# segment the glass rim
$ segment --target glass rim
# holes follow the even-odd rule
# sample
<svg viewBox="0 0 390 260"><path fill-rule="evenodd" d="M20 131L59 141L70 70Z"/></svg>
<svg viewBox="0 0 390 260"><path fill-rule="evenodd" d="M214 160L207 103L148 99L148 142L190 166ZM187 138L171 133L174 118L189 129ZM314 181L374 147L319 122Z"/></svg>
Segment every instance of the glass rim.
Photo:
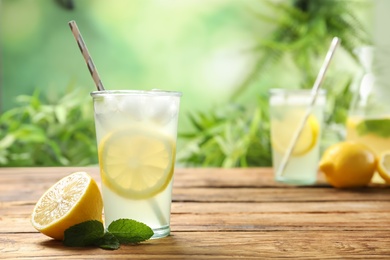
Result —
<svg viewBox="0 0 390 260"><path fill-rule="evenodd" d="M175 96L180 97L183 95L182 92L177 91L173 91L163 90L154 89L152 90L112 90L94 91L89 94L93 97L105 96L110 95L125 95L144 96Z"/></svg>
<svg viewBox="0 0 390 260"><path fill-rule="evenodd" d="M268 90L269 94L276 95L284 95L289 94L287 95L296 94L310 94L312 93L312 89L290 89L276 88L272 88ZM320 89L318 93L318 94L323 95L327 93L328 92L324 89Z"/></svg>

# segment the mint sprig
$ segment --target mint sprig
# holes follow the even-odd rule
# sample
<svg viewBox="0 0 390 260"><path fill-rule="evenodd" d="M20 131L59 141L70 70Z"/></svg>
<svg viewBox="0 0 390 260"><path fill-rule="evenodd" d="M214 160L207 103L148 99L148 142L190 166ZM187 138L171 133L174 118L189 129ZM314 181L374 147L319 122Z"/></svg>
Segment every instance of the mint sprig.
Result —
<svg viewBox="0 0 390 260"><path fill-rule="evenodd" d="M357 125L356 129L359 135L364 135L370 133L386 138L390 137L390 119L366 119Z"/></svg>
<svg viewBox="0 0 390 260"><path fill-rule="evenodd" d="M97 246L103 249L114 250L119 248L121 244L138 243L150 239L154 233L150 227L143 223L129 219L121 219L114 221L109 225L107 230L105 231L102 222L95 220L87 221L73 226L65 230L63 244L70 247L76 247Z"/></svg>

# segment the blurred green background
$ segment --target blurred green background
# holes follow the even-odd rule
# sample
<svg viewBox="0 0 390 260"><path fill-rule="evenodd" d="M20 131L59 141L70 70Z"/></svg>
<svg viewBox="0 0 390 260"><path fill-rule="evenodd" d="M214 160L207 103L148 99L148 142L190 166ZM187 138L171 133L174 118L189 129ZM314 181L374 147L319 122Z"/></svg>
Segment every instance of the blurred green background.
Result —
<svg viewBox="0 0 390 260"><path fill-rule="evenodd" d="M58 3L67 1L41 0L2 0L2 54L3 60L2 109L7 110L16 104L14 99L17 95L31 93L36 89L61 91L71 84L90 92L95 88L69 28L67 22L72 19L77 22L107 89L147 89L156 88L183 91L185 95L183 115L188 111L208 108L216 104L224 103L237 85L246 67L251 60L251 55L245 52L253 43L253 34L257 34L256 22L249 9L255 8L259 1L231 1L222 0L208 1L188 0L184 1L128 0L115 0L111 1L95 0L73 1L75 9L67 10ZM264 24L261 28L268 29Z"/></svg>
<svg viewBox="0 0 390 260"><path fill-rule="evenodd" d="M359 0L287 0L283 1L247 0L108 0L0 0L1 19L0 146L0 166L57 165L89 165L97 162L93 120L92 101L89 94L95 87L67 23L71 20L76 21L101 76L106 89L160 89L182 91L183 95L179 120L178 161L183 166L219 166L228 167L269 166L271 162L267 102L267 89L272 88L309 88L313 83L332 37L336 35L342 38L344 44L337 53L324 86L329 94L327 126L330 130L324 140L325 145L341 137L333 129L345 120L350 98L349 87L359 66L352 49L370 43L371 1Z"/></svg>

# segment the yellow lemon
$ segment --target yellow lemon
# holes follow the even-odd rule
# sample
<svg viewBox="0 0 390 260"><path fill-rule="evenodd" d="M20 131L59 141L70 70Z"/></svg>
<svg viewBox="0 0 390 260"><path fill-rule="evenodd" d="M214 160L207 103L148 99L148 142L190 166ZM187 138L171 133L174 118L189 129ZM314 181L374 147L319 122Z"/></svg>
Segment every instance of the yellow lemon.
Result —
<svg viewBox="0 0 390 260"><path fill-rule="evenodd" d="M281 153L285 153L289 146L297 129L302 121L304 115L303 111L299 113L293 110L289 112L280 120L275 119L271 121L271 139L272 147L277 151ZM316 144L318 140L320 130L320 126L318 121L315 116L311 114L308 118L303 128L299 138L296 143L291 155L294 156L301 156L305 154L311 150Z"/></svg>
<svg viewBox="0 0 390 260"><path fill-rule="evenodd" d="M340 188L359 187L366 186L370 181L376 169L377 163L376 155L374 153L370 148L363 144L355 142L339 142L327 148L322 157L319 164L319 170L325 174L326 179L333 187Z"/></svg>
<svg viewBox="0 0 390 260"><path fill-rule="evenodd" d="M72 226L88 220L97 220L102 222L102 214L103 204L101 195L98 186L91 176L84 172L75 172L63 178L47 190L38 201L35 206L32 213L31 220L33 227L42 233L57 240L62 240L64 236L64 231Z"/></svg>
<svg viewBox="0 0 390 260"><path fill-rule="evenodd" d="M172 178L174 168L175 146L175 142L168 136L159 132L142 128L130 127L109 133L100 143L99 148L99 158L102 180L105 185L118 194L124 197L135 199L143 199L151 197L164 190L170 182Z"/></svg>
<svg viewBox="0 0 390 260"><path fill-rule="evenodd" d="M386 183L390 184L390 151L385 151L387 152L383 152L379 157L378 165L377 170L379 174L383 179Z"/></svg>

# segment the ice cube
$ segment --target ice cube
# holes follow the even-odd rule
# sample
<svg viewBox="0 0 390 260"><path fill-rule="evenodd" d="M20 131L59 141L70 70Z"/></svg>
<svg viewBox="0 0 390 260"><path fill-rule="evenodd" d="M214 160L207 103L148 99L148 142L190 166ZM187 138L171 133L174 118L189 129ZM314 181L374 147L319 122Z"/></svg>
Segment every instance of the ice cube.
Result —
<svg viewBox="0 0 390 260"><path fill-rule="evenodd" d="M123 112L123 116L127 119L131 120L132 121L141 121L144 117L144 108L146 103L144 99L145 98L134 96L125 96L118 105L119 106L119 110Z"/></svg>
<svg viewBox="0 0 390 260"><path fill-rule="evenodd" d="M178 103L177 98L173 97L159 96L161 97L153 97L153 99L152 103L149 107L149 118L154 122L159 124L164 125L168 124L172 119L174 117L175 117L178 111Z"/></svg>
<svg viewBox="0 0 390 260"><path fill-rule="evenodd" d="M118 112L120 109L118 105L119 101L119 97L113 96L104 96L106 97L102 97L96 98L94 104L95 114L105 114L109 113Z"/></svg>

